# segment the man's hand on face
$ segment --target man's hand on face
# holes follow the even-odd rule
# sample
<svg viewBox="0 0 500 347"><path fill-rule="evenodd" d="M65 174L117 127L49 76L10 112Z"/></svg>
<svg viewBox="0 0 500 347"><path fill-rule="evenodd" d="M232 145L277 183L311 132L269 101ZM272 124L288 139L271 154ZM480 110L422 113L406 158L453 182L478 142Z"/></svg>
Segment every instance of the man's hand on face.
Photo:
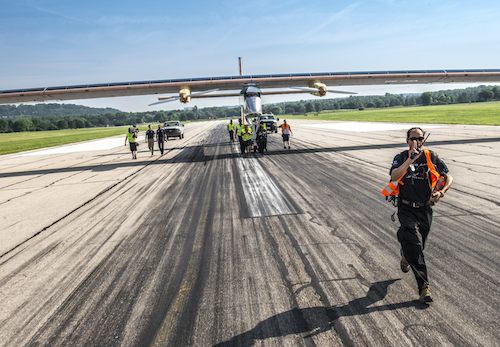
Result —
<svg viewBox="0 0 500 347"><path fill-rule="evenodd" d="M419 151L418 149L414 148L415 149L411 149L407 152L409 153L409 157L412 163L418 159L422 154L423 151Z"/></svg>
<svg viewBox="0 0 500 347"><path fill-rule="evenodd" d="M411 163L415 162L420 156L423 152L419 146L422 147L423 136L423 132L417 129L411 131L409 138L407 140L409 147L408 153L410 160Z"/></svg>

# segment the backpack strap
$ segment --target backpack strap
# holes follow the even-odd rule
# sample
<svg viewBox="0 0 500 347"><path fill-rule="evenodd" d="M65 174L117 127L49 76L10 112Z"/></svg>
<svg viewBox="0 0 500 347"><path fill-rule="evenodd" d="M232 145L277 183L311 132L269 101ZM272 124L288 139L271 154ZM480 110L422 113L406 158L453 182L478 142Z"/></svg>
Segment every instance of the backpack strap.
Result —
<svg viewBox="0 0 500 347"><path fill-rule="evenodd" d="M441 176L437 171L434 164L433 163L431 157L431 151L427 149L424 152L426 159L427 165L429 169L430 173L431 181L431 185L432 189L434 189L437 183L437 182Z"/></svg>

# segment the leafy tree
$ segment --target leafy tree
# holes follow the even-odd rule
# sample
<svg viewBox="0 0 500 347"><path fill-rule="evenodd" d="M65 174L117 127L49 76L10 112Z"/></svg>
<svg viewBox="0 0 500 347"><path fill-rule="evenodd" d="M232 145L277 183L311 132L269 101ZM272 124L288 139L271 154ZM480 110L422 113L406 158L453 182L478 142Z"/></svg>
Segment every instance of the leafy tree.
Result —
<svg viewBox="0 0 500 347"><path fill-rule="evenodd" d="M432 102L432 94L429 92L425 92L423 93L422 94L422 104L425 106L427 106L431 104Z"/></svg>
<svg viewBox="0 0 500 347"><path fill-rule="evenodd" d="M12 130L15 132L29 131L32 130L33 124L31 120L27 118L17 118L19 119L15 119L12 124Z"/></svg>
<svg viewBox="0 0 500 347"><path fill-rule="evenodd" d="M307 102L305 105L305 112L309 113L315 111L315 109L312 102Z"/></svg>
<svg viewBox="0 0 500 347"><path fill-rule="evenodd" d="M492 88L492 91L494 95L494 99L496 100L500 100L500 88L497 86L496 86Z"/></svg>
<svg viewBox="0 0 500 347"><path fill-rule="evenodd" d="M479 100L484 101L488 101L494 98L494 92L491 90L485 89L478 93Z"/></svg>
<svg viewBox="0 0 500 347"><path fill-rule="evenodd" d="M8 121L4 119L0 119L0 132L5 133L3 132L8 132L10 131L9 126L9 125Z"/></svg>

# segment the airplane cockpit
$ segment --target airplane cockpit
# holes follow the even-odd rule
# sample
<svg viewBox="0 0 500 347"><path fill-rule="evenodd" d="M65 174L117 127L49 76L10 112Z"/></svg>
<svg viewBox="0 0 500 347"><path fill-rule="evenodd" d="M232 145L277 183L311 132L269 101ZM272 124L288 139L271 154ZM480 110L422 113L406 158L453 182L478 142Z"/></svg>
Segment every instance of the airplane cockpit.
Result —
<svg viewBox="0 0 500 347"><path fill-rule="evenodd" d="M245 86L240 93L240 101L243 106L245 114L262 114L262 110L261 91L259 87L253 86Z"/></svg>

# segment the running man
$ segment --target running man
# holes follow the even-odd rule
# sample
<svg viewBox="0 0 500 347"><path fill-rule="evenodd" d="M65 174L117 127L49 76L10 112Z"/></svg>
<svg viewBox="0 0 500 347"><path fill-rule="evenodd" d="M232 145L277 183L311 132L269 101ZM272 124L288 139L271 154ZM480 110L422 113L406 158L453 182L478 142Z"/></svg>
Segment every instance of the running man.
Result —
<svg viewBox="0 0 500 347"><path fill-rule="evenodd" d="M446 165L435 152L423 147L425 133L420 127L412 127L407 132L406 140L408 148L394 157L390 172L391 180L401 182L398 200L398 210L397 214L400 222L400 227L396 235L401 245L401 259L400 266L402 271L406 273L412 270L417 283L420 300L425 303L429 303L433 301L430 290L427 268L424 255L424 248L431 228L433 213L432 206L445 196L453 181ZM442 187L437 184L442 176L445 183Z"/></svg>

